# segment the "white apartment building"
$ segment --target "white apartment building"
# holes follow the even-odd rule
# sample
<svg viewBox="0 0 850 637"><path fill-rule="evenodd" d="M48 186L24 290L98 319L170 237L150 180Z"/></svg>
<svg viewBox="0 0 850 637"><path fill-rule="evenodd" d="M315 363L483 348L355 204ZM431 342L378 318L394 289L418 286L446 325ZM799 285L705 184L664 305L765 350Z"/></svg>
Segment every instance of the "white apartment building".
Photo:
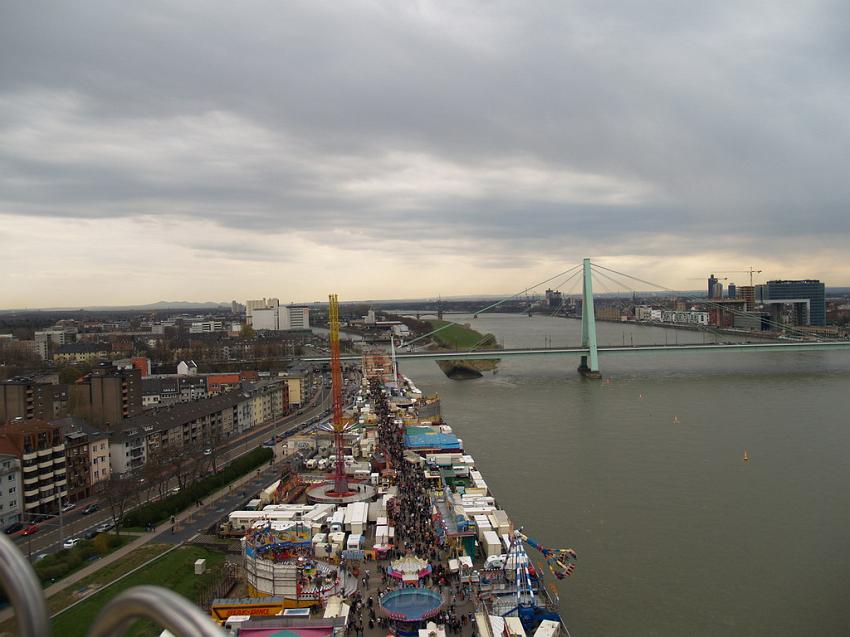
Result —
<svg viewBox="0 0 850 637"><path fill-rule="evenodd" d="M288 373L284 379L287 384L288 388L289 406L300 406L307 396L307 379L304 374L294 373Z"/></svg>
<svg viewBox="0 0 850 637"><path fill-rule="evenodd" d="M1 454L0 459L0 529L5 528L11 524L20 521L22 511L21 468L18 458L10 454Z"/></svg>
<svg viewBox="0 0 850 637"><path fill-rule="evenodd" d="M53 328L34 332L34 340L38 341L51 342L56 345L63 345L76 342L76 337L78 332L77 328Z"/></svg>
<svg viewBox="0 0 850 637"><path fill-rule="evenodd" d="M285 312L282 313L281 320L281 329L286 330L305 330L310 329L309 308L302 306L294 306L290 305L285 307Z"/></svg>
<svg viewBox="0 0 850 637"><path fill-rule="evenodd" d="M218 320L206 320L202 321L192 322L189 328L189 334L201 334L219 332L225 331L225 325L224 321Z"/></svg>
<svg viewBox="0 0 850 637"><path fill-rule="evenodd" d="M258 300L246 300L246 318L247 324L252 326L256 329L279 329L278 327L272 328L258 328L254 323L254 316L257 311L270 310L274 310L274 315L278 314L280 304L278 298L272 298L266 299L265 298Z"/></svg>
<svg viewBox="0 0 850 637"><path fill-rule="evenodd" d="M96 492L98 488L97 484L108 479L111 473L110 450L109 440L107 434L90 434L89 451L90 456L91 478L92 491Z"/></svg>
<svg viewBox="0 0 850 637"><path fill-rule="evenodd" d="M110 441L110 471L120 474L139 469L144 465L147 459L146 448L146 434L149 433L138 427L132 427L118 433Z"/></svg>
<svg viewBox="0 0 850 637"><path fill-rule="evenodd" d="M281 329L280 324L280 316L278 306L271 308L258 308L254 309L251 318L251 324L254 330L270 330L277 331Z"/></svg>

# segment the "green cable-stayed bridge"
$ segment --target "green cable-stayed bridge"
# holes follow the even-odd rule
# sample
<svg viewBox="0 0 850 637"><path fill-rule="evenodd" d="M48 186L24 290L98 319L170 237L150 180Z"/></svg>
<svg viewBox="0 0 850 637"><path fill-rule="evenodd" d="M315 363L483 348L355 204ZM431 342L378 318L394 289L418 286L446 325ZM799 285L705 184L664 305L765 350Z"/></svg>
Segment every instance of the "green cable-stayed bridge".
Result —
<svg viewBox="0 0 850 637"><path fill-rule="evenodd" d="M582 290L581 344L573 347L517 348L490 350L422 351L403 351L418 342L447 327L445 326L417 338L401 347L394 355L399 360L484 360L509 357L580 356L579 372L590 378L601 378L600 357L625 355L685 352L692 353L723 352L727 353L758 352L800 352L834 350L850 350L850 340L826 340L807 333L804 327L796 327L775 323L774 327L788 330L807 340L784 342L646 345L618 346L598 346L593 291L593 264L589 258L585 258L582 264L569 269L535 286L541 285L569 273L571 278L581 275ZM310 357L302 359L309 362L327 362L329 357ZM495 308L508 299L504 299L481 309L479 313ZM359 355L345 355L341 360L350 361L361 360ZM628 276L600 266L594 266L616 274ZM633 277L629 277L642 283L656 285ZM518 294L524 294L529 288ZM607 279L611 277L602 273Z"/></svg>

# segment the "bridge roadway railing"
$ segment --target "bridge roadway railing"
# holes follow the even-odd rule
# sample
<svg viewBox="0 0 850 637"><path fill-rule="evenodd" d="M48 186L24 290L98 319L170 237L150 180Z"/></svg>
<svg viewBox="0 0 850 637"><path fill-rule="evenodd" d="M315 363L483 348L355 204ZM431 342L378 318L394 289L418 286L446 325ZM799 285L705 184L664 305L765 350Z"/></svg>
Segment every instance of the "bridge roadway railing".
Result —
<svg viewBox="0 0 850 637"><path fill-rule="evenodd" d="M181 596L164 588L155 586L136 586L121 593L103 607L88 632L88 637L113 637L125 634L139 619L148 619L179 637L223 637L227 634L196 606ZM50 618L43 592L36 575L31 566L12 541L0 533L0 583L14 607L18 628L17 634L23 637L51 637Z"/></svg>
<svg viewBox="0 0 850 637"><path fill-rule="evenodd" d="M777 352L839 350L850 350L850 341L819 341L747 343L688 344L617 346L598 346L599 355L693 352ZM521 356L578 356L587 355L589 349L585 347L519 348L496 350L458 351L437 351L397 353L396 358L409 360L413 359L434 360L464 359L468 360L502 358ZM328 362L330 357L305 357L304 362ZM345 361L359 361L363 357L359 355L345 355L340 358Z"/></svg>

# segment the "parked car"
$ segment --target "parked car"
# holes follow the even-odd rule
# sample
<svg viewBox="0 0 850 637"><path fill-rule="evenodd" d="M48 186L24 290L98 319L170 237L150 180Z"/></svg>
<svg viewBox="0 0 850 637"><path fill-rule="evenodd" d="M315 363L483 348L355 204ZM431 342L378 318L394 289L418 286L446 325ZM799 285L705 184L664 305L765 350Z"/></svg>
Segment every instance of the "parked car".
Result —
<svg viewBox="0 0 850 637"><path fill-rule="evenodd" d="M109 531L114 528L114 523L110 521L101 524L94 529L98 533L104 533Z"/></svg>
<svg viewBox="0 0 850 637"><path fill-rule="evenodd" d="M93 529L88 529L90 530L85 531L83 535L83 538L87 540L91 540L91 539L95 538L98 533L97 531Z"/></svg>
<svg viewBox="0 0 850 637"><path fill-rule="evenodd" d="M62 507L62 512L67 512L72 510L76 508L76 504L72 503L68 503L63 506Z"/></svg>
<svg viewBox="0 0 850 637"><path fill-rule="evenodd" d="M4 529L4 533L10 535L18 532L22 530L25 526L20 522L16 522L9 525Z"/></svg>
<svg viewBox="0 0 850 637"><path fill-rule="evenodd" d="M81 540L80 538L70 538L64 542L63 545L63 549L71 549L77 545Z"/></svg>
<svg viewBox="0 0 850 637"><path fill-rule="evenodd" d="M31 524L22 529L19 534L23 536L28 536L34 534L39 531L40 527L36 524Z"/></svg>
<svg viewBox="0 0 850 637"><path fill-rule="evenodd" d="M94 503L87 505L82 511L82 515L87 515L95 512L99 510L99 508L98 504Z"/></svg>

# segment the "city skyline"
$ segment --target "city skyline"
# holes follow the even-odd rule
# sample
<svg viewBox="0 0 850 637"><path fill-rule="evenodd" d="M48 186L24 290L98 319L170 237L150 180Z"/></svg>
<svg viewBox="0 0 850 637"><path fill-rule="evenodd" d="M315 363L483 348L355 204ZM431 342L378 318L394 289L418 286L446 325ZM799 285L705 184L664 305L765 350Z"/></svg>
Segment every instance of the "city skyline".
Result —
<svg viewBox="0 0 850 637"><path fill-rule="evenodd" d="M140 6L103 2L80 4L11 5L0 28L0 241L4 247L0 281L0 308L114 306L172 299L226 301L275 295L298 302L323 301L332 290L344 300L502 294L520 290L591 256L600 264L679 290L700 289L706 276L755 267L764 271L756 280L814 278L831 287L849 286L850 186L843 175L850 130L846 124L849 7L821 1L793 7L757 2L723 2L697 7L641 2L606 8L591 2L460 4L323 4L211 3L203 13L184 3L153 2ZM748 283L747 274L733 274L724 282Z"/></svg>

